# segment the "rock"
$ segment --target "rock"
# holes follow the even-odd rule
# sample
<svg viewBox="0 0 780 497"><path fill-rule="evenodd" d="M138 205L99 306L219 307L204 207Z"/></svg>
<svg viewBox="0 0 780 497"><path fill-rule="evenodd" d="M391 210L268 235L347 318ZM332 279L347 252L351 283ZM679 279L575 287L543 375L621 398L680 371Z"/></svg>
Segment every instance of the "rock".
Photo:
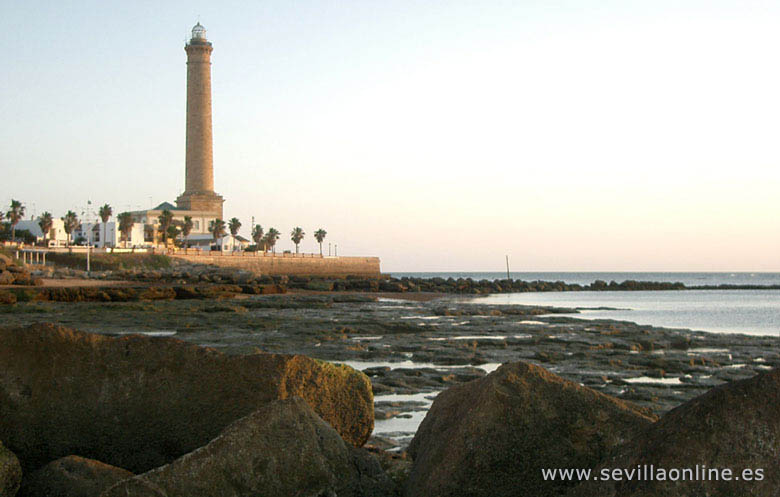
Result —
<svg viewBox="0 0 780 497"><path fill-rule="evenodd" d="M336 431L319 417L304 400L295 397L270 403L251 414L232 423L217 437L206 445L166 465L120 483L103 493L102 497L132 497L154 495L149 489L157 489L167 496L232 497L255 495L267 497L285 497L294 495L354 497L393 496L394 486L370 454L348 447Z"/></svg>
<svg viewBox="0 0 780 497"><path fill-rule="evenodd" d="M19 272L13 273L14 278L13 285L24 285L26 286L33 285L33 277L27 270Z"/></svg>
<svg viewBox="0 0 780 497"><path fill-rule="evenodd" d="M509 496L524 495L545 496L560 495L568 483L543 481L541 468L590 468L598 464L609 451L655 420L654 416L648 411L561 378L538 366L518 362L504 365L486 377L453 387L438 395L411 443L409 450L414 462L407 486L407 496L445 495L450 496Z"/></svg>
<svg viewBox="0 0 780 497"><path fill-rule="evenodd" d="M0 305L6 304L7 305L11 305L16 303L17 299L16 295L10 292L0 290Z"/></svg>
<svg viewBox="0 0 780 497"><path fill-rule="evenodd" d="M94 460L72 455L54 461L25 477L18 497L97 497L105 490L119 482L135 476L131 472Z"/></svg>
<svg viewBox="0 0 780 497"><path fill-rule="evenodd" d="M257 353L248 355L227 355L210 348L192 345L176 339L133 335L116 338L85 333L63 327L39 324L24 328L0 327L0 437L19 457L25 470L35 469L55 459L75 453L138 473L160 466L207 443L231 422L274 400L299 395L350 444L361 446L373 430L373 399L369 378L351 368L314 360L304 356Z"/></svg>
<svg viewBox="0 0 780 497"><path fill-rule="evenodd" d="M670 411L656 423L621 447L596 470L596 476L605 468L622 468L631 469L644 464L653 465L654 481L612 481L592 481L581 485L567 495L579 497L603 496L648 497L665 495L723 497L741 495L760 497L777 496L780 485L780 463L777 454L780 443L780 370L776 369L748 379L722 384ZM702 466L710 471L717 469L721 476L716 481L714 473L707 473L707 478L696 477L697 464L701 475ZM677 481L671 481L673 468L679 471L688 468L694 475L678 473ZM732 471L731 480L726 482L720 471L726 469ZM658 468L668 472L665 481L659 481ZM747 469L752 472L749 476L742 472ZM680 481L684 475L687 481Z"/></svg>
<svg viewBox="0 0 780 497"><path fill-rule="evenodd" d="M18 460L14 453L5 447L0 442L0 497L11 497L15 496L19 488L22 476L22 471Z"/></svg>
<svg viewBox="0 0 780 497"><path fill-rule="evenodd" d="M4 270L0 272L0 285L12 285L15 279L14 275L8 271Z"/></svg>
<svg viewBox="0 0 780 497"><path fill-rule="evenodd" d="M150 287L140 291L138 297L142 300L172 300L176 298L176 293L174 289L169 287Z"/></svg>

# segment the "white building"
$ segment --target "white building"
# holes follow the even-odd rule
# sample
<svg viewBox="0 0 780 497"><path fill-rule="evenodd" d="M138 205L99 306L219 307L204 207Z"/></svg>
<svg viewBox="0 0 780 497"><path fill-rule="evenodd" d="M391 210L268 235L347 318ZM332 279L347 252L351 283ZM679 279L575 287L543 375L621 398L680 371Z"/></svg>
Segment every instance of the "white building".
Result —
<svg viewBox="0 0 780 497"><path fill-rule="evenodd" d="M191 234L196 235L200 234L210 236L208 229L211 222L218 218L213 212L181 210L169 202L164 202L150 210L132 211L130 212L136 224L144 225L145 241L148 245L152 245L156 242L162 244L161 238L158 232L160 226L158 219L162 212L166 210L170 211L173 216L173 223L179 226L183 225L186 216L191 217L193 224Z"/></svg>
<svg viewBox="0 0 780 497"><path fill-rule="evenodd" d="M93 223L81 223L80 227L73 233L73 241L82 239L84 244L100 248L109 247L140 247L145 245L144 238L144 226L138 223L134 224L127 241L122 240L122 236L117 222L111 221L105 224L101 222Z"/></svg>
<svg viewBox="0 0 780 497"><path fill-rule="evenodd" d="M52 227L46 236L47 246L57 246L66 245L67 241L67 234L64 228L64 222L58 218L54 218L52 221ZM44 235L37 220L22 220L17 223L16 228L17 231L26 230L36 237L36 242L43 242Z"/></svg>
<svg viewBox="0 0 780 497"><path fill-rule="evenodd" d="M225 252L243 251L243 247L241 242L231 235L227 235L218 239L215 244L212 234L194 234L186 237L186 244L188 248L196 248L207 251L214 250Z"/></svg>

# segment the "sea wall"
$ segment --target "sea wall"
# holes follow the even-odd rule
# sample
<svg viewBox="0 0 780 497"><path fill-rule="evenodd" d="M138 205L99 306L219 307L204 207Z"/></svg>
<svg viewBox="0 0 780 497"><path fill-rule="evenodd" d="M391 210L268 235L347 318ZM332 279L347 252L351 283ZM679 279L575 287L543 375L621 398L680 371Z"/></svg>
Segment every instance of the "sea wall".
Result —
<svg viewBox="0 0 780 497"><path fill-rule="evenodd" d="M174 258L201 264L210 264L223 267L242 269L261 275L334 276L346 276L351 275L369 277L380 277L380 261L378 257L324 257L308 255L304 256L289 254L266 255L249 253L242 255L170 255Z"/></svg>

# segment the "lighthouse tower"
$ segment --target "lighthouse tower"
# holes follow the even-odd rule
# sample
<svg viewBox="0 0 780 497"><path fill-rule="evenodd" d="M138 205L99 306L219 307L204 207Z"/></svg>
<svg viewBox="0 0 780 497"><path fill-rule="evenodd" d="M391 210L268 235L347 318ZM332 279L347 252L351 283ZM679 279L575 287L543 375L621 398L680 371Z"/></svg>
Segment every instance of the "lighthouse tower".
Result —
<svg viewBox="0 0 780 497"><path fill-rule="evenodd" d="M216 218L223 219L223 197L214 192L212 137L211 74L211 60L212 45L206 38L206 29L198 22L192 30L192 36L185 46L187 57L187 86L185 191L176 200L178 210L209 212Z"/></svg>

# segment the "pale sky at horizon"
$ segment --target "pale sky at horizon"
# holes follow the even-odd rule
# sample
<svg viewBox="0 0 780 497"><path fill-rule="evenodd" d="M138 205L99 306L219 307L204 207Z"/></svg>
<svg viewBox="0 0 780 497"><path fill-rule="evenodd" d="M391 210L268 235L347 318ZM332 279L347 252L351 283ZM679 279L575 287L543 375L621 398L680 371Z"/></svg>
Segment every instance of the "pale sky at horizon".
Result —
<svg viewBox="0 0 780 497"><path fill-rule="evenodd" d="M5 210L12 197L26 203L29 214L51 211L55 216L108 202L116 213L173 200L183 191L186 60L183 44L198 19L214 46L212 70L215 190L226 198L225 216L239 218L248 237L251 221L282 231L281 249L294 247L287 234L297 225L307 232L301 249L316 252L314 230L323 227L341 255L378 255L384 271L502 271L507 253L514 271L779 271L780 138L780 3L748 1L430 1L102 2L0 2L0 48L6 59L0 79L0 202Z"/></svg>

